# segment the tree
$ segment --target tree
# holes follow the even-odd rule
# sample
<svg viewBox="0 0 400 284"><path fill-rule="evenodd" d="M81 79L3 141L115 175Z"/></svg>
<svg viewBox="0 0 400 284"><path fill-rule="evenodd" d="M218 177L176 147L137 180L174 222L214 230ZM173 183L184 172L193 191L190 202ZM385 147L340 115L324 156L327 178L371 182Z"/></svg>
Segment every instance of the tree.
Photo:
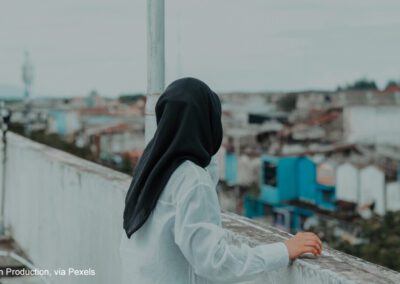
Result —
<svg viewBox="0 0 400 284"><path fill-rule="evenodd" d="M119 96L119 102L122 103L129 104L133 104L137 102L137 101L141 99L145 99L145 96L142 94L123 94Z"/></svg>
<svg viewBox="0 0 400 284"><path fill-rule="evenodd" d="M347 86L343 87L338 86L338 90L359 90L363 91L368 90L378 90L378 88L375 82L376 81L365 79L367 78L362 78L358 80L357 80L352 84L348 84Z"/></svg>
<svg viewBox="0 0 400 284"><path fill-rule="evenodd" d="M373 218L369 220L361 220L356 223L362 228L362 237L368 239L368 243L356 246L352 246L344 241L332 246L335 248L377 264L379 264L395 270L400 271L400 258L398 257L400 254L400 211L393 212L389 210L383 218L383 220L377 218Z"/></svg>
<svg viewBox="0 0 400 284"><path fill-rule="evenodd" d="M385 88L387 90L393 88L400 87L400 81L391 80L389 81L388 82Z"/></svg>

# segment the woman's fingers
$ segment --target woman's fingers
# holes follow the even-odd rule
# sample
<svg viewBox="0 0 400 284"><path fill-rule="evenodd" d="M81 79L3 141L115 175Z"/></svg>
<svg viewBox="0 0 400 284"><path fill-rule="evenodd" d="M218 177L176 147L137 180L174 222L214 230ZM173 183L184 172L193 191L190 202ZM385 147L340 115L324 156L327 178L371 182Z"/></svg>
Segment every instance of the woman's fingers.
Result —
<svg viewBox="0 0 400 284"><path fill-rule="evenodd" d="M310 253L316 256L321 255L322 251L322 243L318 236L316 234L309 232L298 232L293 238L288 241L289 246L291 253L291 258L296 258L301 255L305 253Z"/></svg>
<svg viewBox="0 0 400 284"><path fill-rule="evenodd" d="M318 249L312 246L304 246L302 255L304 253L311 253L315 255L318 255L319 253Z"/></svg>
<svg viewBox="0 0 400 284"><path fill-rule="evenodd" d="M321 241L319 237L315 234L310 232L305 232L304 235L305 236L309 238L311 238L315 240Z"/></svg>
<svg viewBox="0 0 400 284"><path fill-rule="evenodd" d="M310 248L314 250L319 254L320 254L321 250L318 245L305 245L306 248Z"/></svg>
<svg viewBox="0 0 400 284"><path fill-rule="evenodd" d="M309 232L305 232L304 235L307 236L308 239L314 240L321 244L322 246L322 241L320 239L316 234Z"/></svg>
<svg viewBox="0 0 400 284"><path fill-rule="evenodd" d="M314 247L320 251L321 249L322 251L322 247L320 243L316 241L312 240L308 240L304 243L306 246L310 246Z"/></svg>

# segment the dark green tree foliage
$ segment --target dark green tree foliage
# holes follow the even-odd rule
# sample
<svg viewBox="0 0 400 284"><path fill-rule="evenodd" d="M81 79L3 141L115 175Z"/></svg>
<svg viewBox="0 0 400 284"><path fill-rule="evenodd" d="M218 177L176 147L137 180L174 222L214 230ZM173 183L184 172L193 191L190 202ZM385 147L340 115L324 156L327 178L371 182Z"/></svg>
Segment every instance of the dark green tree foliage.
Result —
<svg viewBox="0 0 400 284"><path fill-rule="evenodd" d="M344 87L339 87L338 90L353 90L360 91L373 90L378 90L378 88L375 82L376 81L365 79L367 78L363 78L358 80L352 84L350 84Z"/></svg>
<svg viewBox="0 0 400 284"><path fill-rule="evenodd" d="M362 229L362 234L364 238L368 239L369 243L360 245L353 246L348 243L343 241L333 245L334 248L356 256L366 260L395 270L400 271L400 211L395 212L388 212L383 219L377 218L369 220L363 220L356 222Z"/></svg>
<svg viewBox="0 0 400 284"><path fill-rule="evenodd" d="M119 102L122 103L129 104L133 104L140 99L144 99L146 97L142 94L124 94L119 96Z"/></svg>

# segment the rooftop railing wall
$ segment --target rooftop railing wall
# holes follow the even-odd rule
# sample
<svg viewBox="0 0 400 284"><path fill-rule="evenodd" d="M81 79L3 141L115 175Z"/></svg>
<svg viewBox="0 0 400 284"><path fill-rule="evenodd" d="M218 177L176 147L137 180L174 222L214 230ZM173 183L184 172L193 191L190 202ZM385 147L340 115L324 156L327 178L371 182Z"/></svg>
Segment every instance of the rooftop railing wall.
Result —
<svg viewBox="0 0 400 284"><path fill-rule="evenodd" d="M121 283L121 266L119 256L119 244L122 233L122 214L125 194L131 177L11 133L9 133L5 167L5 223L13 237L38 269L92 269L96 275L84 276L51 276L50 283L71 283L98 284ZM305 258L296 260L287 268L267 274L251 283L400 283L400 274L382 267L325 247L323 256L316 258ZM252 245L285 240L289 234L231 213L223 213L223 223L230 233L229 240L236 243L245 242Z"/></svg>

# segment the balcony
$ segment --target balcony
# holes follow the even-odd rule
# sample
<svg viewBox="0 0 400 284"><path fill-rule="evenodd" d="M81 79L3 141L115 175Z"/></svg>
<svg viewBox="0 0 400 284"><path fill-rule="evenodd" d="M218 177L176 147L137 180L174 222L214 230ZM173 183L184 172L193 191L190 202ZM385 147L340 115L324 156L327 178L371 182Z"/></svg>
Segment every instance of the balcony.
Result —
<svg viewBox="0 0 400 284"><path fill-rule="evenodd" d="M9 132L5 167L5 224L13 238L38 269L94 269L95 275L89 276L53 276L48 279L51 283L70 283L99 284L120 283L119 241L122 233L122 214L125 194L131 177L38 143ZM302 258L295 261L287 268L267 274L254 283L400 283L400 274L382 267L325 247L323 255L317 258ZM224 227L230 231L229 237L232 242L245 242L253 245L285 240L289 234L231 213L223 213Z"/></svg>

